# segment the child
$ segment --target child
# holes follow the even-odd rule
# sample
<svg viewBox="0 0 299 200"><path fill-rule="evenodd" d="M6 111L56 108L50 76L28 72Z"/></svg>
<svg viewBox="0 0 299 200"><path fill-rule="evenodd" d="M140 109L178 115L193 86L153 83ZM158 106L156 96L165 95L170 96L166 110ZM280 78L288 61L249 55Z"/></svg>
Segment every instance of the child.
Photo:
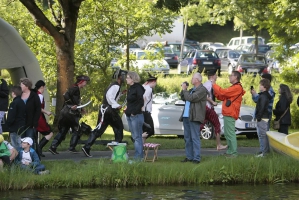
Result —
<svg viewBox="0 0 299 200"><path fill-rule="evenodd" d="M269 102L272 97L269 93L268 91L270 87L270 81L267 79L263 79L260 81L260 85L259 90L260 88L259 98L257 102L255 112L255 116L257 120L257 131L260 144L260 148L262 153L256 156L257 157L264 157L267 152L268 154L269 150L269 144L266 132L268 129L269 114L268 110L268 106Z"/></svg>
<svg viewBox="0 0 299 200"><path fill-rule="evenodd" d="M19 149L21 146L21 140L20 136L24 131L26 119L26 106L24 102L21 98L22 91L20 86L13 86L11 92L11 94L13 98L13 100L9 106L7 120L6 122L10 133L10 138L12 145L15 149Z"/></svg>
<svg viewBox="0 0 299 200"><path fill-rule="evenodd" d="M5 142L4 138L2 134L0 134L0 171L2 171L3 167L4 164L9 166L16 156L17 155L17 151L6 141Z"/></svg>
<svg viewBox="0 0 299 200"><path fill-rule="evenodd" d="M16 164L20 166L23 169L34 172L36 174L40 174L38 175L44 174L48 174L49 172L49 170L45 170L45 166L41 164L39 158L37 154L33 148L31 148L32 143L33 145L33 141L30 137L26 137L22 139L21 138L22 143L22 147L19 151L18 153L19 153L16 159Z"/></svg>

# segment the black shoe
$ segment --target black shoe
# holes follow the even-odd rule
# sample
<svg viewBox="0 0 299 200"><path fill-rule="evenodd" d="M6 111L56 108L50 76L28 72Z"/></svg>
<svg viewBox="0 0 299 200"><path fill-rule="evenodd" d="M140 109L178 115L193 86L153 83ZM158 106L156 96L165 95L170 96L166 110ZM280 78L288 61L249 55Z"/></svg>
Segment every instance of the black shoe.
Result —
<svg viewBox="0 0 299 200"><path fill-rule="evenodd" d="M74 148L69 148L68 151L75 154L79 153L79 151L78 151Z"/></svg>
<svg viewBox="0 0 299 200"><path fill-rule="evenodd" d="M56 150L56 148L50 147L48 150L54 155L59 154Z"/></svg>
<svg viewBox="0 0 299 200"><path fill-rule="evenodd" d="M187 158L186 158L180 162L192 162L192 160L190 160Z"/></svg>
<svg viewBox="0 0 299 200"><path fill-rule="evenodd" d="M90 149L88 149L84 147L82 147L82 150L84 154L88 157L92 157L90 154Z"/></svg>
<svg viewBox="0 0 299 200"><path fill-rule="evenodd" d="M193 160L192 163L197 164L199 164L201 162L197 160Z"/></svg>

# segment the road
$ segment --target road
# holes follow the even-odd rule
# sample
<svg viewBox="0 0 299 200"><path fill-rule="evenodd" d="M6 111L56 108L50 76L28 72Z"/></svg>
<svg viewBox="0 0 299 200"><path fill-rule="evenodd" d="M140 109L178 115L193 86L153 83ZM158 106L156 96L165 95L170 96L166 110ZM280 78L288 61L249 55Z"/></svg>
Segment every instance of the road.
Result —
<svg viewBox="0 0 299 200"><path fill-rule="evenodd" d="M75 162L79 162L86 159L110 158L112 153L111 151L91 151L92 158L89 158L84 155L82 151L80 151L80 152L76 154L68 152L61 152L57 155L53 155L49 152L44 152L45 157L42 158L42 161L65 160L74 160ZM160 149L159 151L158 149L158 157L162 157L181 156L185 156L185 152L184 149L170 149L164 150ZM226 152L224 151L217 151L216 148L202 148L201 151L201 155L204 156L217 156L222 154ZM256 147L239 147L238 150L239 155L246 154L252 154L252 155L258 152L260 148ZM134 154L134 150L129 150L128 153L131 158ZM150 150L149 155L150 156L154 155L153 154L152 150Z"/></svg>

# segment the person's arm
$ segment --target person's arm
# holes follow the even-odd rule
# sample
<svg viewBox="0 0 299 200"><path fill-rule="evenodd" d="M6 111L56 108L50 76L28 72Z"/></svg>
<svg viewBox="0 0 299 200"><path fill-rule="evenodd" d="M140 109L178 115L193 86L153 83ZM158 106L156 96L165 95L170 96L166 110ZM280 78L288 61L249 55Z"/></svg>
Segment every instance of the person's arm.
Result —
<svg viewBox="0 0 299 200"><path fill-rule="evenodd" d="M143 95L145 91L143 87L143 86L140 85L140 87L137 87L136 90L136 102L137 102L133 110L132 111L132 115L136 115L138 112L139 114L144 104L144 102Z"/></svg>
<svg viewBox="0 0 299 200"><path fill-rule="evenodd" d="M11 153L10 158L10 162L13 162L16 157L17 157L18 153L16 149L14 148L12 149L10 149L10 155Z"/></svg>
<svg viewBox="0 0 299 200"><path fill-rule="evenodd" d="M252 100L256 103L257 103L259 98L259 94L258 93L257 94L255 90L251 90L252 98Z"/></svg>
<svg viewBox="0 0 299 200"><path fill-rule="evenodd" d="M30 165L34 167L40 164L40 161L38 156L36 152L36 150L35 152L32 148L30 151L30 153L32 161L32 163Z"/></svg>
<svg viewBox="0 0 299 200"><path fill-rule="evenodd" d="M33 119L34 117L33 122L35 124L33 124L36 129L38 126L38 121L41 114L41 105L40 100L37 94L35 95L34 96L34 112Z"/></svg>
<svg viewBox="0 0 299 200"><path fill-rule="evenodd" d="M267 108L269 103L269 102L266 97L262 96L260 96L259 99L260 100L256 103L258 103L258 107L257 108L259 109L255 109L256 111L256 112L255 116L258 122L261 121L265 107Z"/></svg>
<svg viewBox="0 0 299 200"><path fill-rule="evenodd" d="M16 118L18 109L17 108L16 104L14 103L16 102L12 102L9 106L8 112L7 115L7 120L6 122L8 127L12 125L14 122Z"/></svg>
<svg viewBox="0 0 299 200"><path fill-rule="evenodd" d="M201 87L197 90L197 89L193 92L190 93L189 91L185 90L183 91L184 95L184 99L185 97L186 101L193 102L206 101L207 97L207 92L206 88L201 85L197 87Z"/></svg>
<svg viewBox="0 0 299 200"><path fill-rule="evenodd" d="M9 94L9 90L7 84L7 83L4 79L0 79L0 97L3 98L8 98Z"/></svg>

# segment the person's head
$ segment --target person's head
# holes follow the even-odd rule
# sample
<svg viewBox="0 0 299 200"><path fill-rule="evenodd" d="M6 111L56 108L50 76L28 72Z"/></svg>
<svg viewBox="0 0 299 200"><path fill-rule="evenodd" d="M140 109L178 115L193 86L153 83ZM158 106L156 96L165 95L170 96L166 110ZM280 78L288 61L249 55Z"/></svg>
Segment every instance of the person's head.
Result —
<svg viewBox="0 0 299 200"><path fill-rule="evenodd" d="M90 78L88 76L84 75L79 75L81 76L77 76L76 79L77 80L75 84L80 88L81 88L85 87L90 80Z"/></svg>
<svg viewBox="0 0 299 200"><path fill-rule="evenodd" d="M149 72L148 74L149 76L145 84L151 86L149 87L154 88L156 86L157 82L157 77L152 76Z"/></svg>
<svg viewBox="0 0 299 200"><path fill-rule="evenodd" d="M25 92L31 89L32 87L32 81L30 79L26 78L21 78L20 81L20 85L22 89L22 92Z"/></svg>
<svg viewBox="0 0 299 200"><path fill-rule="evenodd" d="M280 97L283 96L285 96L287 99L289 103L291 103L293 99L293 96L288 86L284 84L280 84L279 89Z"/></svg>
<svg viewBox="0 0 299 200"><path fill-rule="evenodd" d="M44 81L42 80L40 80L36 82L34 90L35 89L36 91L40 91L38 92L43 93L45 88L45 84L46 85Z"/></svg>
<svg viewBox="0 0 299 200"><path fill-rule="evenodd" d="M4 138L2 134L0 134L0 145L4 140Z"/></svg>
<svg viewBox="0 0 299 200"><path fill-rule="evenodd" d="M234 83L240 82L241 78L241 76L240 72L236 71L231 71L233 72L229 75L229 79L231 84L236 84Z"/></svg>
<svg viewBox="0 0 299 200"><path fill-rule="evenodd" d="M22 139L21 140L22 144L21 144L23 149L29 149L30 147L31 145L32 147L33 141L30 137L26 137Z"/></svg>
<svg viewBox="0 0 299 200"><path fill-rule="evenodd" d="M197 73L194 74L191 81L192 85L196 86L195 87L199 86L202 82L202 78L201 74L197 72Z"/></svg>
<svg viewBox="0 0 299 200"><path fill-rule="evenodd" d="M124 70L119 69L117 70L113 73L112 79L118 80L117 81L120 85L124 83L126 79L126 76L128 72Z"/></svg>
<svg viewBox="0 0 299 200"><path fill-rule="evenodd" d="M13 98L15 98L17 96L21 96L22 94L22 90L20 86L13 86L11 89L11 93Z"/></svg>
<svg viewBox="0 0 299 200"><path fill-rule="evenodd" d="M272 79L272 75L270 74L263 74L261 77L264 79L268 79L270 82L271 84Z"/></svg>
<svg viewBox="0 0 299 200"><path fill-rule="evenodd" d="M208 80L215 80L215 82L217 78L216 71L212 70L207 72Z"/></svg>
<svg viewBox="0 0 299 200"><path fill-rule="evenodd" d="M267 79L262 79L260 82L260 88L259 86L260 90L260 91L265 92L263 91L268 91L270 87L270 81Z"/></svg>
<svg viewBox="0 0 299 200"><path fill-rule="evenodd" d="M127 73L127 77L126 80L128 85L133 85L134 83L138 83L140 82L140 78L138 74L136 72L130 71Z"/></svg>

